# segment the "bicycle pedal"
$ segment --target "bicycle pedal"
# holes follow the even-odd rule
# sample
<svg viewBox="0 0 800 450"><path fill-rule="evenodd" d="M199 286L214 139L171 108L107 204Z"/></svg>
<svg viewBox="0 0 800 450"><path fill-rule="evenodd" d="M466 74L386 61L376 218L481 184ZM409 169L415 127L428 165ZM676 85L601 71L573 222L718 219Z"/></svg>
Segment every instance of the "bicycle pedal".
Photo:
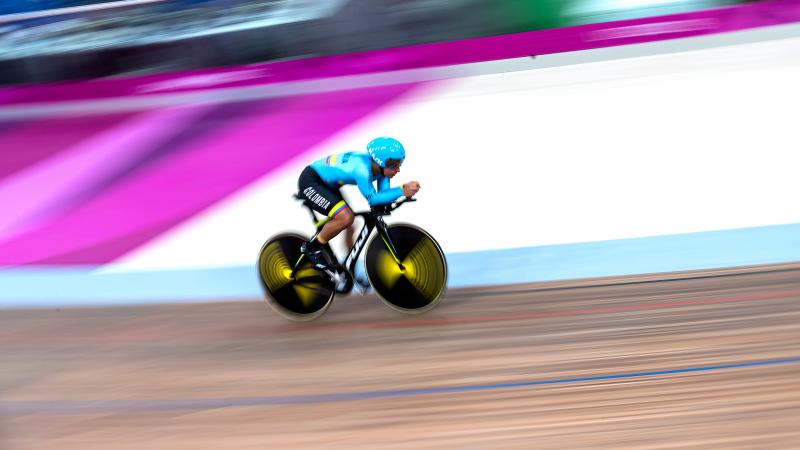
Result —
<svg viewBox="0 0 800 450"><path fill-rule="evenodd" d="M337 285L341 282L342 278L339 273L326 268L323 271L335 285Z"/></svg>
<svg viewBox="0 0 800 450"><path fill-rule="evenodd" d="M336 285L336 291L340 293L344 292L344 289L347 283L347 278L344 276L339 276L337 280L335 281Z"/></svg>

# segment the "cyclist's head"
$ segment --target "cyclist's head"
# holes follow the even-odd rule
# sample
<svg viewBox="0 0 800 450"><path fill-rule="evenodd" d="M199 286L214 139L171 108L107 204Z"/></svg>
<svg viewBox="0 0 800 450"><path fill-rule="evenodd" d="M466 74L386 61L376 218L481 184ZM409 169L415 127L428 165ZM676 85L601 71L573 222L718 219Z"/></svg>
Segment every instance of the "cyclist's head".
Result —
<svg viewBox="0 0 800 450"><path fill-rule="evenodd" d="M368 143L367 149L372 159L381 169L388 168L398 169L405 157L405 151L401 143L395 139L387 137L378 137Z"/></svg>

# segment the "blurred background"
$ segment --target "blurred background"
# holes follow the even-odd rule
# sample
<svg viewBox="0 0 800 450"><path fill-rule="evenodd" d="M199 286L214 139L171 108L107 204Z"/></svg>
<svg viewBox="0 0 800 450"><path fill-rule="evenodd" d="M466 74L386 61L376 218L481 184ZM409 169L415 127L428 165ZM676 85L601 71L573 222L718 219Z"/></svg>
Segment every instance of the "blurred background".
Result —
<svg viewBox="0 0 800 450"><path fill-rule="evenodd" d="M129 0L115 1L0 0L0 449L394 448L793 449L800 440L800 222L796 107L800 101L800 0ZM448 260L447 289L438 307L420 315L404 315L385 307L375 294L337 296L330 310L315 322L292 323L269 308L254 266L262 243L279 231L313 232L308 215L291 196L307 163L331 154L359 150L381 134L400 139L409 155L392 184L420 180L419 201L404 206L385 220L417 224L438 240ZM341 189L357 212L369 206L353 186Z"/></svg>
<svg viewBox="0 0 800 450"><path fill-rule="evenodd" d="M150 0L96 1L20 0L0 3L0 84L27 83L151 73L346 53L504 34L617 20L670 14L737 4L746 0Z"/></svg>

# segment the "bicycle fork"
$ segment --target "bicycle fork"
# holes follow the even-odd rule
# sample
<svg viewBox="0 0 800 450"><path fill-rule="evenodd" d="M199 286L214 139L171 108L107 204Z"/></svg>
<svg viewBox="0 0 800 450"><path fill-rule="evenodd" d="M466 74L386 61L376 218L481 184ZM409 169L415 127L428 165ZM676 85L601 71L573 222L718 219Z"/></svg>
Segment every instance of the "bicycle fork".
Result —
<svg viewBox="0 0 800 450"><path fill-rule="evenodd" d="M380 236L390 253L390 254L402 273L404 273L406 269L405 268L398 256L396 249L389 236L387 226L381 219L378 223L378 231Z"/></svg>

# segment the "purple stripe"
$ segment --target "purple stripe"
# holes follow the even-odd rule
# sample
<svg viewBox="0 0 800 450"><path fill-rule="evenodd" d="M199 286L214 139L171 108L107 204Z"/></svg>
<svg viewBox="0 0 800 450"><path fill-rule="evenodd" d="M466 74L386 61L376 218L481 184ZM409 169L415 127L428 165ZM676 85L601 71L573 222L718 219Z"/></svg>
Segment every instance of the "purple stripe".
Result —
<svg viewBox="0 0 800 450"><path fill-rule="evenodd" d="M204 70L119 79L60 83L18 88L24 95L3 101L7 104L17 104L89 99L150 94L162 92L184 92L226 87L260 85L280 82L397 70L469 63L623 45L727 32L800 21L800 3L796 0L772 0L696 12L545 30L451 42L421 45L359 53L270 63L233 68ZM6 91L0 90L0 97Z"/></svg>
<svg viewBox="0 0 800 450"><path fill-rule="evenodd" d="M23 120L13 120L9 121L0 121L0 145L3 141L3 135L10 132L15 129L21 126L24 126L27 122ZM2 166L2 158L0 155L0 171ZM2 173L0 172L0 179L2 179Z"/></svg>
<svg viewBox="0 0 800 450"><path fill-rule="evenodd" d="M249 114L256 105L266 105L263 101L257 102L237 102L219 105L212 108L206 108L205 113L192 118L191 122L183 125L181 129L177 129L175 134L155 147L151 148L141 159L130 165L117 175L115 180L108 180L114 182L132 176L137 172L158 164L163 160L178 152L187 151L194 142L203 140L208 135L219 132Z"/></svg>
<svg viewBox="0 0 800 450"><path fill-rule="evenodd" d="M73 195L68 202L57 203L61 210L73 208L82 203L87 202L100 192L111 189L114 185L124 182L138 173L158 166L164 160L178 153L192 151L194 142L202 141L206 135L219 132L226 127L235 125L235 121L252 109L254 105L259 104L263 106L264 102L236 102L198 110L210 109L204 113L193 115L189 123L184 123L172 130L176 132L165 140L141 153L138 158L115 173L110 173L91 187ZM73 255L77 256L87 253L84 249ZM125 241L135 240L135 236ZM136 236L144 236L137 232Z"/></svg>
<svg viewBox="0 0 800 450"><path fill-rule="evenodd" d="M167 139L187 123L210 108L207 106L156 111L141 115L98 134L49 159L9 179L6 183L0 184L0 241L7 239L9 234L15 234L24 231L24 227L34 225L57 214L74 203L73 197L94 189L103 181L123 169L143 153Z"/></svg>
<svg viewBox="0 0 800 450"><path fill-rule="evenodd" d="M415 85L402 85L296 97L267 102L232 128L214 133L188 151L167 158L159 165L121 182L97 196L80 208L39 229L28 232L0 245L0 264L8 265L31 264L105 263L110 262L192 216L299 155L409 90Z"/></svg>
<svg viewBox="0 0 800 450"><path fill-rule="evenodd" d="M13 125L0 136L0 180L25 168L51 157L85 139L104 130L115 126L134 116L130 114L117 114L86 118L62 118L20 123Z"/></svg>

